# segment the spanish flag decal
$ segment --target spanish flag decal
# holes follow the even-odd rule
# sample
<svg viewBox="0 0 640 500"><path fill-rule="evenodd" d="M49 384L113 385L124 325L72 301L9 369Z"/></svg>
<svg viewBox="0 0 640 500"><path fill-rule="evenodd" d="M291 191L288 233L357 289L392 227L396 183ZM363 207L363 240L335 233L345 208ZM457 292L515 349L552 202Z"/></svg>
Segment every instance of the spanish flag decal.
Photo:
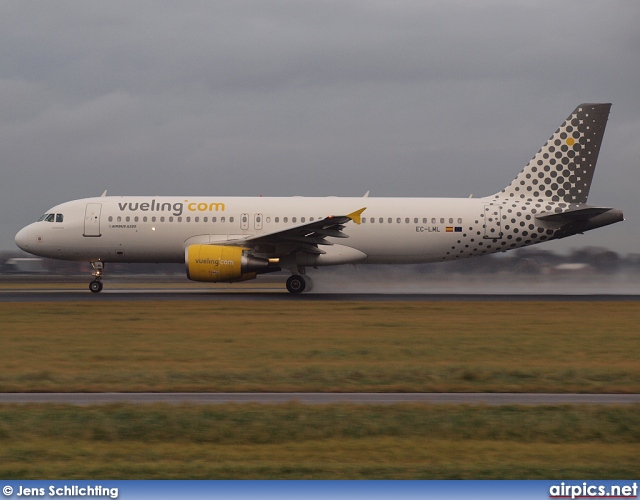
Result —
<svg viewBox="0 0 640 500"><path fill-rule="evenodd" d="M454 228L452 227L446 227L446 232L454 232Z"/></svg>

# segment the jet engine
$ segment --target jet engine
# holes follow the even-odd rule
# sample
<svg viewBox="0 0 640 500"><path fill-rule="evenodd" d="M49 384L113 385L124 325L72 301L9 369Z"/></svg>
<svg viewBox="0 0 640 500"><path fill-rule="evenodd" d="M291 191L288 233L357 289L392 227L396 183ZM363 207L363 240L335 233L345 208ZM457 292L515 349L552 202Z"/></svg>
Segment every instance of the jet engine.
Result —
<svg viewBox="0 0 640 500"><path fill-rule="evenodd" d="M245 248L230 246L197 244L188 246L185 251L186 272L188 279L195 281L212 282L231 282L255 279L257 274L279 271L278 259L269 259L251 256Z"/></svg>

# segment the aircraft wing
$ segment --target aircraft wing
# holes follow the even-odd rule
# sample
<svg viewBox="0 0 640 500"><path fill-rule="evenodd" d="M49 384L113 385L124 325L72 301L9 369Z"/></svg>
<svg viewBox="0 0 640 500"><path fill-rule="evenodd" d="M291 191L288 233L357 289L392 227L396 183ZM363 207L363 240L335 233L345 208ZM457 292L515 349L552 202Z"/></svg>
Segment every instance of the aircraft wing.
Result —
<svg viewBox="0 0 640 500"><path fill-rule="evenodd" d="M264 252L278 255L282 255L296 251L301 251L319 255L325 253L318 245L333 245L325 239L329 237L336 238L349 238L343 231L345 226L350 220L360 225L362 212L367 208L364 207L347 215L325 217L324 219L289 227L270 233L250 236L242 239L227 241L227 245L254 247L258 253Z"/></svg>

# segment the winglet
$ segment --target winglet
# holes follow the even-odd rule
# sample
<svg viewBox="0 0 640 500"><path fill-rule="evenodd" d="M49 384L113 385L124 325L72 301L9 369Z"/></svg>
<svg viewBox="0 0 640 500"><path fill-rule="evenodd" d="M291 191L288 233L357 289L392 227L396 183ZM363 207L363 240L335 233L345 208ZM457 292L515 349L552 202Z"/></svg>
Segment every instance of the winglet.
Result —
<svg viewBox="0 0 640 500"><path fill-rule="evenodd" d="M365 207L362 208L346 216L357 224L361 224L361 216L362 212L367 208Z"/></svg>

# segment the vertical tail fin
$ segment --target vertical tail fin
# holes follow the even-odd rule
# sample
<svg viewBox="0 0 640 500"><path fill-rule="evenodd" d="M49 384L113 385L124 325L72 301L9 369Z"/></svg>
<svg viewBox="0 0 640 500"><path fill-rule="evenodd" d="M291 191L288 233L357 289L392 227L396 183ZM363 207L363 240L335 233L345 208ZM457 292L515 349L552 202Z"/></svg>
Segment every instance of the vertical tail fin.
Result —
<svg viewBox="0 0 640 500"><path fill-rule="evenodd" d="M491 198L499 199L522 200L532 202L563 202L569 204L586 203L611 105L612 104L580 104L562 124L510 185Z"/></svg>

